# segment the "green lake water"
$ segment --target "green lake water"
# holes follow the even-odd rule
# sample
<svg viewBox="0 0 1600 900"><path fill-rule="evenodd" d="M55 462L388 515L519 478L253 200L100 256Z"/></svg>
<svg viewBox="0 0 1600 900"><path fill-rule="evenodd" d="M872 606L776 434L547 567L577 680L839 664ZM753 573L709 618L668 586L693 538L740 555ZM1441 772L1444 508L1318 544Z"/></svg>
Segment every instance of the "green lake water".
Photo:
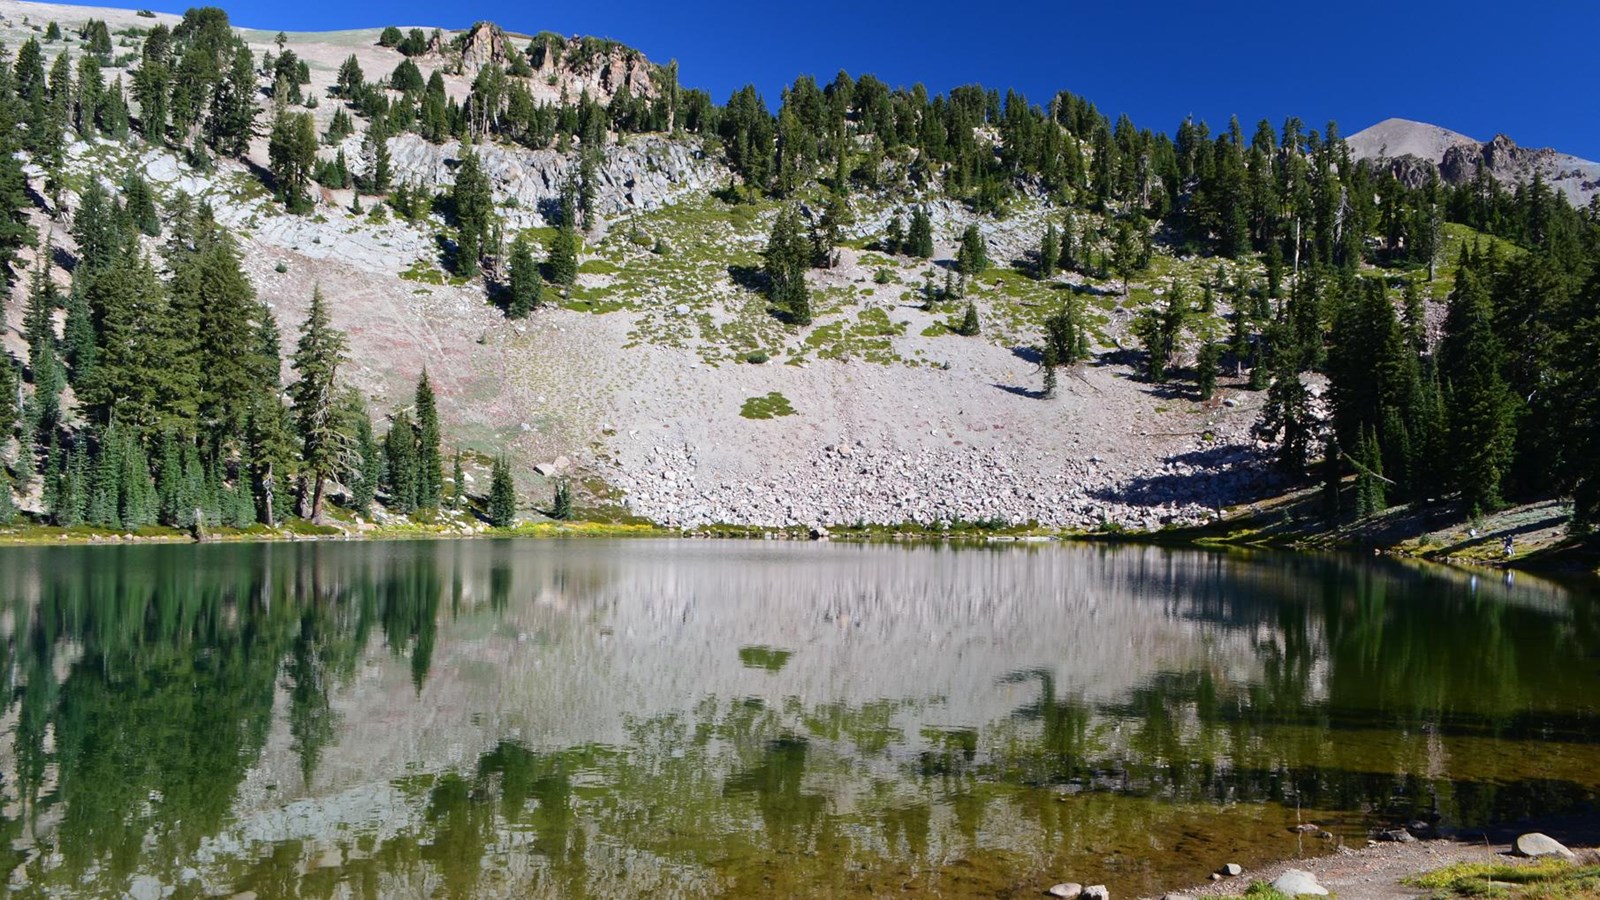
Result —
<svg viewBox="0 0 1600 900"><path fill-rule="evenodd" d="M0 858L13 895L535 897L1035 896L1055 880L1106 883L1119 898L1201 880L1224 861L1250 865L1365 842L1368 829L1421 818L1456 829L1593 807L1600 792L1600 600L1593 588L1365 558L1044 544L962 548L753 542L479 541L0 549ZM1330 836L1292 834L1298 822L1317 822Z"/></svg>

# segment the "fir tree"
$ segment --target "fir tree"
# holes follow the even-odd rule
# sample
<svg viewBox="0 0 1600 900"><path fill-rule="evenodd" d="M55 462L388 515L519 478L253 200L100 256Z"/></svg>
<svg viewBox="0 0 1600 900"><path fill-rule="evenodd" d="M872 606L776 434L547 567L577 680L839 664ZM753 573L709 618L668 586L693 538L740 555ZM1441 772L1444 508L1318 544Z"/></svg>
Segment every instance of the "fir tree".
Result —
<svg viewBox="0 0 1600 900"><path fill-rule="evenodd" d="M278 198L290 212L303 212L311 208L312 202L307 192L316 162L317 139L314 122L309 113L280 112L274 122L270 135L268 151L271 174Z"/></svg>
<svg viewBox="0 0 1600 900"><path fill-rule="evenodd" d="M542 281L528 241L520 236L513 242L509 270L509 299L507 307L507 316L512 319L524 319L541 303Z"/></svg>
<svg viewBox="0 0 1600 900"><path fill-rule="evenodd" d="M469 147L463 151L451 194L451 200L458 230L458 251L456 257L456 272L471 278L480 272L480 259L485 255L493 211L493 199L490 184L477 153Z"/></svg>
<svg viewBox="0 0 1600 900"><path fill-rule="evenodd" d="M440 444L441 438L436 400L425 368L415 388L414 400L417 422L418 502L421 509L436 510L441 507L443 495L443 468Z"/></svg>
<svg viewBox="0 0 1600 900"><path fill-rule="evenodd" d="M906 240L904 224L900 215L897 211L891 218L886 230L883 245L885 252L892 254L899 254L904 247Z"/></svg>
<svg viewBox="0 0 1600 900"><path fill-rule="evenodd" d="M354 420L356 460L352 470L346 477L351 486L353 508L359 515L371 517L372 507L383 471L383 452L375 437L370 417L363 405L351 410Z"/></svg>
<svg viewBox="0 0 1600 900"><path fill-rule="evenodd" d="M1501 504L1500 488L1515 437L1511 398L1499 371L1500 354L1488 291L1476 273L1466 268L1459 273L1449 302L1439 368L1446 387L1449 443L1448 456L1455 475L1453 486L1459 491L1464 509L1478 513L1491 511Z"/></svg>
<svg viewBox="0 0 1600 900"><path fill-rule="evenodd" d="M792 324L807 325L811 320L809 293L805 278L810 255L810 248L800 229L798 214L793 206L785 206L777 215L764 256L769 299L779 316Z"/></svg>
<svg viewBox="0 0 1600 900"><path fill-rule="evenodd" d="M1196 360L1196 381L1199 397L1202 401L1211 399L1215 393L1222 347L1213 341L1203 341L1197 353Z"/></svg>
<svg viewBox="0 0 1600 900"><path fill-rule="evenodd" d="M451 481L452 487L451 507L458 511L467 509L468 500L462 454L459 448L454 455Z"/></svg>
<svg viewBox="0 0 1600 900"><path fill-rule="evenodd" d="M913 208L905 249L908 256L924 259L930 259L934 253L934 245L931 220L926 210L921 206Z"/></svg>
<svg viewBox="0 0 1600 900"><path fill-rule="evenodd" d="M962 235L956 259L957 271L968 278L983 273L989 266L986 241L976 225L972 224L967 226Z"/></svg>
<svg viewBox="0 0 1600 900"><path fill-rule="evenodd" d="M961 321L952 329L956 333L963 336L976 336L980 331L980 323L975 304L969 301L965 308Z"/></svg>
<svg viewBox="0 0 1600 900"><path fill-rule="evenodd" d="M299 378L290 388L297 429L302 444L301 461L311 481L309 518L316 522L321 520L324 487L326 480L340 473L349 437L340 431L336 408L336 381L339 368L345 360L346 340L344 335L332 327L324 298L318 287L314 292L291 365Z"/></svg>
<svg viewBox="0 0 1600 900"><path fill-rule="evenodd" d="M1052 221L1047 227L1042 239L1039 254L1038 276L1042 280L1047 280L1053 277L1056 272L1060 254L1060 239L1055 225Z"/></svg>
<svg viewBox="0 0 1600 900"><path fill-rule="evenodd" d="M558 479L555 484L552 505L551 518L560 521L571 520L573 513L572 497L570 483L565 479Z"/></svg>
<svg viewBox="0 0 1600 900"><path fill-rule="evenodd" d="M575 228L562 226L549 239L547 250L547 264L549 268L549 281L568 289L575 283L577 274L579 239Z"/></svg>
<svg viewBox="0 0 1600 900"><path fill-rule="evenodd" d="M504 457L498 457L493 464L488 509L490 524L496 527L508 527L515 524L517 500L509 463Z"/></svg>
<svg viewBox="0 0 1600 900"><path fill-rule="evenodd" d="M384 449L388 505L393 512L409 516L420 508L420 479L418 465L416 430L409 415L403 411L394 415L384 441Z"/></svg>

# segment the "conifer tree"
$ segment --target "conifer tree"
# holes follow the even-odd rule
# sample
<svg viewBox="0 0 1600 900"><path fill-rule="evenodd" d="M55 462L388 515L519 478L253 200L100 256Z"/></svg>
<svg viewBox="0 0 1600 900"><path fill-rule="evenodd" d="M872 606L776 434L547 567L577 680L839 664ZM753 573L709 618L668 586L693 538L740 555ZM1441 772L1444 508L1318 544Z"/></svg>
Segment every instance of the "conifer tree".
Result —
<svg viewBox="0 0 1600 900"><path fill-rule="evenodd" d="M346 477L351 486L352 504L358 514L369 517L372 513L372 506L383 471L383 456L381 447L375 438L370 416L357 397L358 405L353 409L356 459L352 470Z"/></svg>
<svg viewBox="0 0 1600 900"><path fill-rule="evenodd" d="M1202 401L1211 399L1215 394L1221 350L1221 346L1213 341L1203 341L1196 355L1196 381L1199 397Z"/></svg>
<svg viewBox="0 0 1600 900"><path fill-rule="evenodd" d="M811 320L809 293L805 278L810 256L809 243L801 233L798 214L793 206L785 206L777 215L764 256L769 299L779 316L792 324L807 325Z"/></svg>
<svg viewBox="0 0 1600 900"><path fill-rule="evenodd" d="M512 319L524 319L541 303L542 281L528 241L519 235L513 242L509 268L509 298L506 315Z"/></svg>
<svg viewBox="0 0 1600 900"><path fill-rule="evenodd" d="M963 232L958 250L956 261L957 271L968 278L983 273L989 266L986 241L975 224L970 224Z"/></svg>
<svg viewBox="0 0 1600 900"><path fill-rule="evenodd" d="M451 507L458 511L466 509L468 504L468 500L462 454L458 448L454 456L452 474L452 490Z"/></svg>
<svg viewBox="0 0 1600 900"><path fill-rule="evenodd" d="M418 500L421 509L436 510L441 508L443 496L443 467L440 443L441 436L435 396L425 368L415 388L414 403L417 418Z"/></svg>
<svg viewBox="0 0 1600 900"><path fill-rule="evenodd" d="M981 326L975 304L969 301L965 308L961 321L954 328L955 333L964 336L976 336L980 331Z"/></svg>
<svg viewBox="0 0 1600 900"><path fill-rule="evenodd" d="M1441 375L1446 387L1449 442L1448 454L1455 481L1464 509L1478 513L1494 510L1501 504L1500 486L1509 460L1515 432L1511 398L1499 371L1500 353L1489 294L1477 273L1468 268L1458 272L1456 285L1449 302L1440 357Z"/></svg>
<svg viewBox="0 0 1600 900"><path fill-rule="evenodd" d="M299 379L289 388L302 447L301 462L310 480L309 518L315 522L321 519L325 480L340 473L349 438L340 431L336 408L336 381L339 368L345 360L346 340L344 335L332 327L326 304L320 289L316 287L291 363Z"/></svg>
<svg viewBox="0 0 1600 900"><path fill-rule="evenodd" d="M579 239L575 228L562 225L549 239L547 250L547 262L549 269L551 283L569 289L577 279Z"/></svg>
<svg viewBox="0 0 1600 900"><path fill-rule="evenodd" d="M1040 279L1047 280L1054 276L1057 269L1060 253L1060 239L1055 225L1052 221L1047 227L1041 242L1039 257L1038 274Z"/></svg>
<svg viewBox="0 0 1600 900"><path fill-rule="evenodd" d="M306 193L315 167L318 142L313 119L309 113L292 113L285 111L278 114L271 129L268 151L271 174L278 198L289 211L298 213L308 210L313 203Z"/></svg>
<svg viewBox="0 0 1600 900"><path fill-rule="evenodd" d="M934 253L934 245L931 220L925 208L919 206L913 208L906 243L905 252L910 256L923 259L930 259Z"/></svg>
<svg viewBox="0 0 1600 900"><path fill-rule="evenodd" d="M493 199L489 181L476 151L470 148L463 151L451 194L451 199L458 228L458 250L456 260L456 273L473 278L480 270L480 260L486 253L493 210Z"/></svg>
<svg viewBox="0 0 1600 900"><path fill-rule="evenodd" d="M899 212L895 212L891 218L886 229L883 245L885 252L892 254L899 254L904 248L906 242L905 227Z"/></svg>
<svg viewBox="0 0 1600 900"><path fill-rule="evenodd" d="M553 496L551 518L560 521L571 520L573 513L572 495L570 482L563 477L555 482Z"/></svg>
<svg viewBox="0 0 1600 900"><path fill-rule="evenodd" d="M394 415L384 441L384 449L388 505L393 512L409 516L420 508L420 479L418 465L416 430L408 413L402 411Z"/></svg>
<svg viewBox="0 0 1600 900"><path fill-rule="evenodd" d="M504 457L498 457L493 464L488 505L488 512L490 524L496 527L509 527L515 523L517 498L508 460Z"/></svg>

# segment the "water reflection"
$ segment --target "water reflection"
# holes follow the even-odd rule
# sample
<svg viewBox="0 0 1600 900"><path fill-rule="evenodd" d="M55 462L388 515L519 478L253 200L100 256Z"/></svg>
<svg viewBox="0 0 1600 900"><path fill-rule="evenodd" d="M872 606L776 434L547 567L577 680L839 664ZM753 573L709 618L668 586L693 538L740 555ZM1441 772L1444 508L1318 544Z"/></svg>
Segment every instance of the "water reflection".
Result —
<svg viewBox="0 0 1600 900"><path fill-rule="evenodd" d="M1134 891L1205 874L1222 855L1246 860L1296 852L1285 825L1307 816L1353 837L1369 824L1420 817L1462 827L1591 803L1600 787L1600 621L1592 594L1525 577L1512 582L1378 560L1056 547L973 549L685 543L446 542L405 544L13 549L0 552L0 672L6 697L0 740L0 849L13 891L99 894L161 884L188 895L252 889L262 896L388 894L602 896L645 890L685 896L818 895L894 890L991 895L1058 873Z"/></svg>

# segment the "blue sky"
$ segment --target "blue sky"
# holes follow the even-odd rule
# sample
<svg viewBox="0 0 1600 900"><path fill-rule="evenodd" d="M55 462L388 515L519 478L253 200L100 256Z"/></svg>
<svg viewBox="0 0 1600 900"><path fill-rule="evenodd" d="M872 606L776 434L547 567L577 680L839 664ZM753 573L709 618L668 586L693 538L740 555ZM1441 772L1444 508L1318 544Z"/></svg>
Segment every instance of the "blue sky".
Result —
<svg viewBox="0 0 1600 900"><path fill-rule="evenodd" d="M592 34L621 40L657 61L678 58L684 85L707 88L719 103L743 83L753 82L775 108L779 88L801 73L829 81L836 71L871 72L894 87L920 81L936 92L964 83L1017 88L1041 105L1059 88L1085 95L1111 117L1125 111L1141 126L1171 131L1186 113L1207 120L1216 129L1237 113L1248 134L1261 117L1278 124L1293 113L1318 129L1333 118L1346 135L1391 115L1433 122L1483 140L1503 131L1525 146L1548 146L1600 161L1600 3L1590 0L1484 4L1466 0L1360 0L1338 3L1172 0L1124 0L987 3L981 0L752 2L735 0L642 0L557 4L475 0L444 5L408 0L369 4L298 0L222 2L237 25L308 30L404 24L460 28L486 18L514 31ZM113 5L181 12L189 3L144 0Z"/></svg>

